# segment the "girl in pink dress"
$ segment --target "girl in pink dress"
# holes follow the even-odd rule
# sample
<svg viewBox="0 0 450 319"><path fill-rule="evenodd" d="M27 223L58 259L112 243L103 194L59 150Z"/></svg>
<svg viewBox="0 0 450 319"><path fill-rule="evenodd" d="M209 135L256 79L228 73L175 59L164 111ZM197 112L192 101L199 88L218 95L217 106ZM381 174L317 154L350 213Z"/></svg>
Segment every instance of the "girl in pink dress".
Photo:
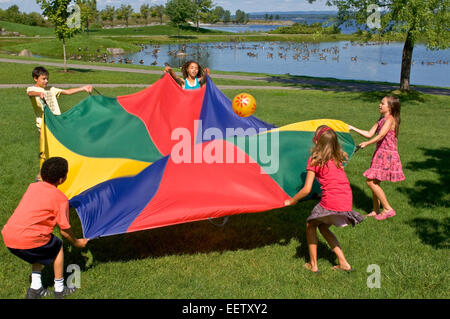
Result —
<svg viewBox="0 0 450 319"><path fill-rule="evenodd" d="M395 216L396 212L390 205L383 190L380 185L381 181L386 181L397 182L405 179L397 147L397 140L400 122L400 103L398 98L393 96L386 96L381 101L379 108L381 116L377 123L368 131L361 130L349 125L349 129L354 131L370 140L359 145L362 149L371 144L376 143L376 149L373 155L370 168L362 174L367 178L366 183L372 191L373 197L373 211L366 216L373 216L378 220L383 220ZM383 211L379 214L380 206L380 202L383 207Z"/></svg>
<svg viewBox="0 0 450 319"><path fill-rule="evenodd" d="M336 133L328 126L323 125L318 127L313 137L314 147L310 158L308 159L306 180L303 188L292 198L285 201L286 206L293 205L305 197L310 193L315 177L321 185L322 193L321 201L314 208L307 220L306 234L310 258L310 262L303 265L309 270L315 273L319 272L317 262L317 247L318 243L317 232L317 227L327 241L329 245L338 258L338 265L332 267L333 270L353 271L350 265L347 261L336 237L329 229L332 225L339 227L343 227L351 224L353 226L363 221L363 216L352 210L352 191L348 180L344 171L343 162L347 161L348 156L342 149L338 141Z"/></svg>

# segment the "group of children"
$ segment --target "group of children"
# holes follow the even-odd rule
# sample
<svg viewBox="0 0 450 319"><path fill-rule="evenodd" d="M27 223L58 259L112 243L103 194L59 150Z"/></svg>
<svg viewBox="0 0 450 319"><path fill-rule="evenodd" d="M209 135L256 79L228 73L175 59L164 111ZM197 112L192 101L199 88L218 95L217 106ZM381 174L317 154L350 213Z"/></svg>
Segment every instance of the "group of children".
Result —
<svg viewBox="0 0 450 319"><path fill-rule="evenodd" d="M77 248L84 248L89 239L79 239L73 234L69 221L69 205L67 197L57 187L66 180L69 165L64 158L54 157L44 161L40 171L39 180L35 183L30 184L14 212L2 229L3 240L7 248L15 255L32 265L31 283L25 298L34 299L43 297L49 294L42 284L41 273L44 266L53 264L54 274L54 298L63 298L76 290L64 285L63 271L64 259L62 241L53 234L54 227L58 225L62 236ZM339 227L358 224L365 219L362 215L352 210L352 192L342 164L348 160L348 155L342 150L335 131L327 126L319 126L313 137L314 146L306 167L307 173L304 187L293 197L285 201L286 206L294 205L309 194L315 178L321 184L322 194L320 202L316 205L307 220L306 234L310 260L304 267L315 273L319 272L317 261L317 227L326 240L338 259L338 265L331 268L335 270L352 271L351 265L347 261L336 237L329 229L332 224ZM369 139L358 146L364 148L373 143L377 144L370 167L363 175L367 178L367 183L373 194L373 210L369 215L380 221L395 216L395 211L390 205L380 185L381 181L402 181L404 177L397 149L397 140L400 122L400 103L397 97L389 96L383 98L379 106L380 120L368 131L361 130L349 125L349 129ZM73 89L64 90L56 88L48 88L49 72L44 67L36 67L32 73L35 85L26 89L36 115L36 128L40 131L44 107L46 104L55 115L61 114L56 98L61 94L69 95L84 91L90 93L93 88L89 85ZM181 67L184 79L178 77L168 65L165 69L183 89L197 89L206 83L206 76L210 73L208 69L203 69L196 61L189 61Z"/></svg>

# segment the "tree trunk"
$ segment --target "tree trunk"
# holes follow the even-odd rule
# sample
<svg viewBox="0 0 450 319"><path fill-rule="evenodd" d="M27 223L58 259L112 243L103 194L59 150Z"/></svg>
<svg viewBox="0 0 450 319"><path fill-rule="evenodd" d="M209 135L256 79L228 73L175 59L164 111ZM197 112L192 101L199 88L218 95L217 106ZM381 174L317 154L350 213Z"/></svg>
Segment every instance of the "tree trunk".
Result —
<svg viewBox="0 0 450 319"><path fill-rule="evenodd" d="M408 31L406 40L404 46L402 56L401 76L400 79L400 90L405 91L410 89L410 73L411 69L412 57L414 46L414 41L413 39L410 31Z"/></svg>
<svg viewBox="0 0 450 319"><path fill-rule="evenodd" d="M65 40L63 39L63 49L64 65L64 72L67 73L66 57L66 53Z"/></svg>

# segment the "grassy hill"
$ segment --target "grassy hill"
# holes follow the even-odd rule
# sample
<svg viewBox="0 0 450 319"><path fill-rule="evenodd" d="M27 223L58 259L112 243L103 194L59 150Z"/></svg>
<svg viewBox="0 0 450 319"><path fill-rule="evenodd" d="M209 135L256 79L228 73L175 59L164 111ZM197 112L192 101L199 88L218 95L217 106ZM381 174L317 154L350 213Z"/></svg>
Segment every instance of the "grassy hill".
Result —
<svg viewBox="0 0 450 319"><path fill-rule="evenodd" d="M8 32L18 32L23 35L30 37L37 36L54 36L54 32L53 28L48 27L31 26L15 23L3 21L0 21L0 28L4 29Z"/></svg>

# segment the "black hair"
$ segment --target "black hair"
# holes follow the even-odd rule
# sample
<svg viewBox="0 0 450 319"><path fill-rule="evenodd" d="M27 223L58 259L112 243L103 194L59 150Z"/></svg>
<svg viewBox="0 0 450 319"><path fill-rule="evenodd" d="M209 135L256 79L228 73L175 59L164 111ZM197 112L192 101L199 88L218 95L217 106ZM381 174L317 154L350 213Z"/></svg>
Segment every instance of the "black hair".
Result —
<svg viewBox="0 0 450 319"><path fill-rule="evenodd" d="M33 79L36 78L37 78L42 75L49 76L49 74L48 70L41 66L40 66L33 68L32 75Z"/></svg>
<svg viewBox="0 0 450 319"><path fill-rule="evenodd" d="M68 172L68 164L67 160L61 157L52 157L44 161L42 165L40 174L43 181L47 182L51 184L54 184L58 182L60 178L65 178Z"/></svg>

